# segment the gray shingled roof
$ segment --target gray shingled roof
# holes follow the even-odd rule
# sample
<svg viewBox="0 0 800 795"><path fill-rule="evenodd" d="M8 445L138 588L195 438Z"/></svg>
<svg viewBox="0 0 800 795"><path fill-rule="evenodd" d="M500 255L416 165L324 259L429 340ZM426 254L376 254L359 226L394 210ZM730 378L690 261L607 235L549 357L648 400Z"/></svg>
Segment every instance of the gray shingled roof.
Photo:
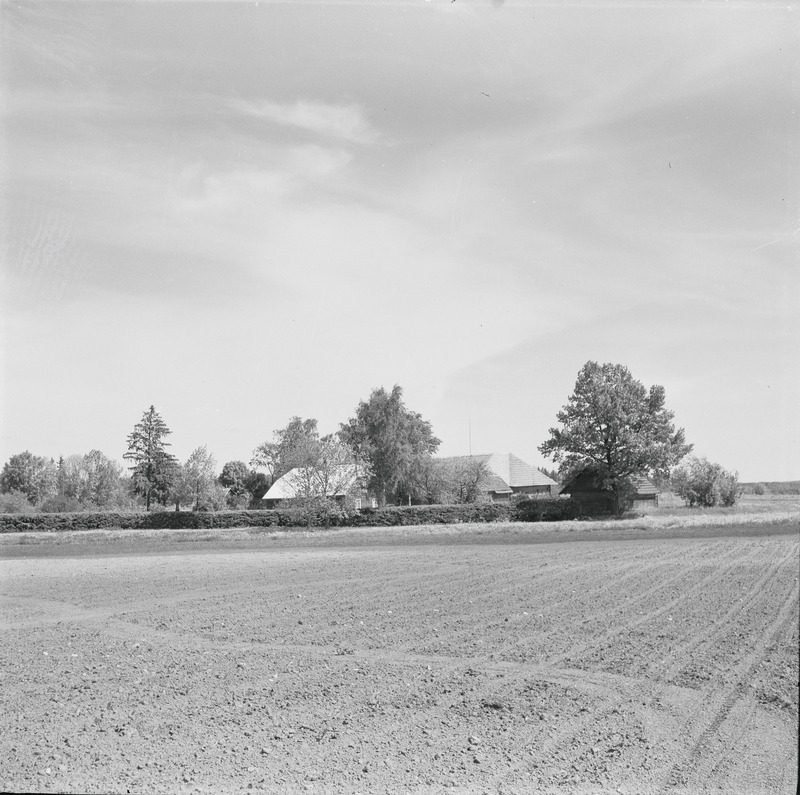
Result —
<svg viewBox="0 0 800 795"><path fill-rule="evenodd" d="M657 487L650 481L650 479L643 475L636 475L631 477L631 482L635 489L636 495L659 494Z"/></svg>
<svg viewBox="0 0 800 795"><path fill-rule="evenodd" d="M486 491L503 492L509 492L513 488L517 488L533 486L546 486L557 487L558 484L546 475L513 454L505 453L501 454L488 454L439 458L436 460L461 464L467 464L473 462L484 462L491 474L485 485Z"/></svg>

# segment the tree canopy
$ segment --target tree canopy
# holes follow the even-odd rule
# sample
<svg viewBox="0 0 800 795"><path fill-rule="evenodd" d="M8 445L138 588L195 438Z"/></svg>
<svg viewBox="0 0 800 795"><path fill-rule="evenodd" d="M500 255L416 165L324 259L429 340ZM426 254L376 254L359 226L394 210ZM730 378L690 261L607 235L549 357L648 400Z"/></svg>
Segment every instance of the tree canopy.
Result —
<svg viewBox="0 0 800 795"><path fill-rule="evenodd" d="M93 450L84 455L71 455L66 458L60 458L58 463L57 480L58 498L62 505L73 503L80 509L92 508L97 509L105 509L118 508L126 504L128 500L121 477L122 469L118 463L110 459L98 450Z"/></svg>
<svg viewBox="0 0 800 795"><path fill-rule="evenodd" d="M214 456L208 452L206 446L200 446L193 451L183 466L177 469L172 489L172 494L176 509L179 510L182 502L192 503L192 510L209 509L216 509L221 507L227 494L223 486L218 482L215 474L216 462Z"/></svg>
<svg viewBox="0 0 800 795"><path fill-rule="evenodd" d="M488 465L479 458L465 457L446 459L428 458L422 461L413 474L412 483L415 489L412 498L428 504L461 504L478 502L483 496L482 485L490 473Z"/></svg>
<svg viewBox="0 0 800 795"><path fill-rule="evenodd" d="M243 461L230 461L224 465L218 479L219 484L229 490L225 501L230 508L241 508L247 506L251 501L260 499L266 491L269 485L266 476L249 468Z"/></svg>
<svg viewBox="0 0 800 795"><path fill-rule="evenodd" d="M540 452L560 464L559 472L564 479L579 470L588 467L596 471L616 496L618 510L622 509L623 498L629 487L628 480L632 475L641 474L662 478L667 478L670 471L693 447L686 443L684 429L676 430L673 422L674 414L665 408L665 389L655 384L649 391L620 364L599 364L590 360L582 368L567 403L556 415L561 427L549 429L550 438L539 447Z"/></svg>
<svg viewBox="0 0 800 795"><path fill-rule="evenodd" d="M250 466L266 468L272 483L295 467L304 465L309 455L314 456L314 448L320 439L316 419L304 419L295 415L284 428L273 431L273 440L264 442L254 450Z"/></svg>
<svg viewBox="0 0 800 795"><path fill-rule="evenodd" d="M128 450L122 457L133 462L131 466L134 492L145 498L146 509L149 510L153 498L162 505L166 505L177 474L177 460L165 449L170 445L163 438L172 433L152 404L128 437Z"/></svg>
<svg viewBox="0 0 800 795"><path fill-rule="evenodd" d="M28 451L13 455L4 465L0 477L0 492L6 493L15 492L23 493L31 505L39 505L56 493L57 468L53 460L34 455Z"/></svg>
<svg viewBox="0 0 800 795"><path fill-rule="evenodd" d="M431 424L419 414L406 408L402 399L402 388L396 384L388 394L382 387L373 390L368 401L361 401L357 407L355 416L340 426L339 436L369 468L369 486L382 506L413 488L413 475L427 457L436 452L441 441L433 435Z"/></svg>
<svg viewBox="0 0 800 795"><path fill-rule="evenodd" d="M323 500L341 493L346 493L358 485L361 473L355 457L351 449L333 434L315 439L306 439L301 450L298 450L298 465L289 475L291 484L298 497Z"/></svg>

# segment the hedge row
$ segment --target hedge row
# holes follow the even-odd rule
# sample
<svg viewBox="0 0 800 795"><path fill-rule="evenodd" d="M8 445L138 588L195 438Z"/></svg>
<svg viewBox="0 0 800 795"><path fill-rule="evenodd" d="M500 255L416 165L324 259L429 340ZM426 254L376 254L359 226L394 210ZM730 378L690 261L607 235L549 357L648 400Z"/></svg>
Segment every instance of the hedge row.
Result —
<svg viewBox="0 0 800 795"><path fill-rule="evenodd" d="M531 522L571 520L581 517L582 513L580 505L572 499L532 499L520 501L516 504L513 517L515 521Z"/></svg>
<svg viewBox="0 0 800 795"><path fill-rule="evenodd" d="M96 513L0 514L0 533L33 531L48 532L100 529L203 529L249 527L307 527L308 514L295 510L271 510L210 512L185 512L163 511L139 513L100 512ZM579 512L572 500L549 499L545 500L524 500L515 505L492 503L371 508L356 512L327 512L311 518L312 526L340 527L475 523L502 521L550 521L575 518Z"/></svg>
<svg viewBox="0 0 800 795"><path fill-rule="evenodd" d="M76 513L0 514L0 533L32 531L55 532L97 529L174 529L229 528L253 526L295 526L305 523L296 512L267 510L243 511L199 512L158 511L147 513L122 513L116 512Z"/></svg>
<svg viewBox="0 0 800 795"><path fill-rule="evenodd" d="M474 503L476 504L448 505L399 506L370 509L364 509L359 513L347 515L341 526L382 526L475 523L501 521L509 521L511 517L510 505L494 503Z"/></svg>

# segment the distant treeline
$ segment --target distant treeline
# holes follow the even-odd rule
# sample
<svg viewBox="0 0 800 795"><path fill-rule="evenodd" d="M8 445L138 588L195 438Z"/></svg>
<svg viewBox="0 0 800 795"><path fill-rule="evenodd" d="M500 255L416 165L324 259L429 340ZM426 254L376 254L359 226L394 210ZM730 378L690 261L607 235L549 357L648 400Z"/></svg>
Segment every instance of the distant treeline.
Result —
<svg viewBox="0 0 800 795"><path fill-rule="evenodd" d="M800 481L783 481L781 482L749 482L740 484L743 494L762 495L768 494L777 495L800 495Z"/></svg>

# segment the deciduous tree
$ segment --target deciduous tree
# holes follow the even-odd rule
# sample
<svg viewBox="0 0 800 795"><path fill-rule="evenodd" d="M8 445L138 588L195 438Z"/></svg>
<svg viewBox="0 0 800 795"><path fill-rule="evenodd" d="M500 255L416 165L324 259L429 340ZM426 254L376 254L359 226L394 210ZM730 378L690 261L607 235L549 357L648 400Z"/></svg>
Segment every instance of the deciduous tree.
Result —
<svg viewBox="0 0 800 795"><path fill-rule="evenodd" d="M120 507L127 502L121 480L122 467L98 450L93 450L84 455L73 455L59 459L57 476L58 496L66 505L73 501L82 509L91 508L107 509Z"/></svg>
<svg viewBox="0 0 800 795"><path fill-rule="evenodd" d="M256 449L251 465L264 467L271 473L273 482L279 478L288 476L290 486L295 495L296 505L304 508L307 515L318 514L331 507L327 505L330 497L354 487L360 476L360 470L353 451L339 439L331 435L319 437L317 419L304 419L294 416L284 428L273 431L273 442L265 442Z"/></svg>
<svg viewBox="0 0 800 795"><path fill-rule="evenodd" d="M309 526L313 523L327 524L331 516L339 510L336 499L356 492L364 486L364 474L352 451L334 435L328 435L317 439L307 438L298 450L298 459L301 463L284 476L295 495L293 504L302 511Z"/></svg>
<svg viewBox="0 0 800 795"><path fill-rule="evenodd" d="M402 399L402 388L396 384L388 394L383 388L374 389L368 400L358 403L355 416L340 426L339 436L369 468L369 486L381 505L385 505L388 499L394 500L404 492L409 493L414 486L413 479L415 472L423 465L427 457L436 452L440 442L433 434L431 424L419 414L406 408Z"/></svg>
<svg viewBox="0 0 800 795"><path fill-rule="evenodd" d="M217 481L215 472L216 464L214 456L208 452L206 446L200 446L194 450L186 461L176 474L173 486L173 499L175 503L176 510L180 510L181 502L191 502L193 510L209 509L216 510L224 504L225 493L223 488Z"/></svg>
<svg viewBox="0 0 800 795"><path fill-rule="evenodd" d="M560 464L559 471L564 478L584 467L591 466L601 477L605 486L614 492L618 513L624 509L625 496L630 490L629 479L632 475L641 474L664 477L693 447L686 443L684 429L676 430L673 422L674 414L666 409L664 387L655 385L648 391L624 366L616 364L599 364L589 360L580 371L572 394L557 416L562 427L550 429L550 438L539 447L540 452Z"/></svg>
<svg viewBox="0 0 800 795"><path fill-rule="evenodd" d="M248 486L253 473L243 461L230 461L224 465L218 479L219 484L227 490L226 503L230 508L241 508L247 506L254 497Z"/></svg>
<svg viewBox="0 0 800 795"><path fill-rule="evenodd" d="M251 462L251 466L265 468L269 474L272 483L295 467L303 465L303 457L307 452L309 444L319 440L319 436L316 419L303 419L295 415L286 426L273 432L273 440L264 442L255 449Z"/></svg>
<svg viewBox="0 0 800 795"><path fill-rule="evenodd" d="M316 439L308 436L297 450L298 465L287 474L292 488L298 497L308 500L324 500L340 494L347 494L357 486L361 473L356 459L351 449L334 435L329 435Z"/></svg>
<svg viewBox="0 0 800 795"><path fill-rule="evenodd" d="M446 481L450 498L454 503L473 503L478 501L482 494L481 486L489 474L488 465L483 461L470 458L453 462L447 471Z"/></svg>
<svg viewBox="0 0 800 795"><path fill-rule="evenodd" d="M14 491L24 493L31 505L39 505L56 493L57 470L54 460L34 455L28 451L13 455L4 465L0 475L0 491L5 493Z"/></svg>
<svg viewBox="0 0 800 795"><path fill-rule="evenodd" d="M162 505L167 505L178 466L175 458L165 448L171 445L163 439L172 432L152 405L128 437L128 449L123 457L133 462L131 467L134 490L136 494L144 497L146 508L149 512L153 498Z"/></svg>
<svg viewBox="0 0 800 795"><path fill-rule="evenodd" d="M488 465L482 460L470 457L451 459L437 459L430 457L426 460L422 460L412 475L412 499L430 504L457 504L479 502L483 493L481 486L489 474Z"/></svg>

